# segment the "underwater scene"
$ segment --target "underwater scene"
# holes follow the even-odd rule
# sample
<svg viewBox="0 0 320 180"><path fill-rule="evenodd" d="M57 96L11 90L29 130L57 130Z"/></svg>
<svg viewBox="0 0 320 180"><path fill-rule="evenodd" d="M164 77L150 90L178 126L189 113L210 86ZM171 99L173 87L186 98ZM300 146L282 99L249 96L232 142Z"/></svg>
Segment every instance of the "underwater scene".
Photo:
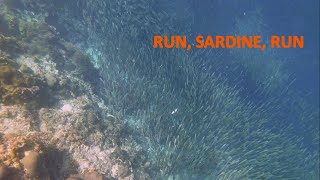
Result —
<svg viewBox="0 0 320 180"><path fill-rule="evenodd" d="M0 0L0 180L319 180L319 0L284 0L280 1L224 0Z"/></svg>

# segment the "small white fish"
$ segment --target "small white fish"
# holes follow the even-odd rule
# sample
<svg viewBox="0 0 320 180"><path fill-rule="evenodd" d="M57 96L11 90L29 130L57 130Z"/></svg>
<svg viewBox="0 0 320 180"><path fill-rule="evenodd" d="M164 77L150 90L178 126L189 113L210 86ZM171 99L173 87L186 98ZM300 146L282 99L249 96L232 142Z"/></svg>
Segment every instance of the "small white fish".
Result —
<svg viewBox="0 0 320 180"><path fill-rule="evenodd" d="M175 114L177 112L178 108L174 109L171 113L171 114Z"/></svg>

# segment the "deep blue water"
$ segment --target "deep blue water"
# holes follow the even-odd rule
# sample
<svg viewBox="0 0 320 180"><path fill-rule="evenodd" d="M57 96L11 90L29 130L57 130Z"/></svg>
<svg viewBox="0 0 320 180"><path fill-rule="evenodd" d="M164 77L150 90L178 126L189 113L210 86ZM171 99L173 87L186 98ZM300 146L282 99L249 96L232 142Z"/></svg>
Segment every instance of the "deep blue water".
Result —
<svg viewBox="0 0 320 180"><path fill-rule="evenodd" d="M256 1L252 0L236 1L217 1L205 0L203 1L194 1L195 23L192 30L194 34L206 34L210 35L223 34L229 34L233 32L235 24L235 17L245 18L256 14L251 13L258 11L265 28L263 29L262 36L279 35L303 35L305 38L305 45L303 49L282 49L274 50L284 64L284 70L291 74L292 78L296 80L290 85L290 90L299 93L305 99L316 107L319 107L319 1L315 0L308 0L304 1L294 0L288 0L278 1L274 0L266 1ZM304 131L299 122L300 120L295 118L300 112L295 113L289 112L290 106L287 110L283 107L282 111L287 112L287 117L282 119L292 119L287 124L292 123L296 134L302 133L306 136L309 136L302 131ZM259 96L250 96L252 101L258 101L262 98ZM268 59L260 59L261 63L268 63ZM292 96L290 100L293 104L297 97ZM229 59L228 52L224 52L224 58ZM244 84L250 89L256 89L249 84ZM313 144L309 140L305 140L308 145ZM250 91L245 93L250 95ZM279 120L278 119L272 124Z"/></svg>
<svg viewBox="0 0 320 180"><path fill-rule="evenodd" d="M234 25L234 17L248 16L248 13L259 9L266 27L263 36L278 35L303 35L305 38L305 45L303 49L281 49L276 52L285 59L287 70L295 75L296 80L293 86L294 89L310 94L307 98L318 107L319 103L319 1L315 0L308 0L304 1L296 0L288 0L278 1L274 0L266 1L256 1L252 0L236 1L217 1L205 0L203 1L194 1L195 23L193 27L193 32L197 34L209 34L213 35L218 34L227 34L233 31Z"/></svg>

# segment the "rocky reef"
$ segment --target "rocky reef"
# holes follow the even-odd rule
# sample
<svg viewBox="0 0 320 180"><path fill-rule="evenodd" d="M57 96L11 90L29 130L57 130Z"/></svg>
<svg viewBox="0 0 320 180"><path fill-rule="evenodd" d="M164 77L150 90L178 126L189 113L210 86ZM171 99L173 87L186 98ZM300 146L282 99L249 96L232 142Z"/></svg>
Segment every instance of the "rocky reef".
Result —
<svg viewBox="0 0 320 180"><path fill-rule="evenodd" d="M17 9L18 1L13 1L0 5L0 155L0 179L51 179L86 180L119 179L128 180L138 176L138 179L149 179L148 168L134 165L142 163L141 154L142 148L133 140L122 135L124 125L117 114L109 109L96 93L100 81L98 72L93 66L89 57L78 48L61 37L54 27L45 22L46 14L36 14L31 11Z"/></svg>

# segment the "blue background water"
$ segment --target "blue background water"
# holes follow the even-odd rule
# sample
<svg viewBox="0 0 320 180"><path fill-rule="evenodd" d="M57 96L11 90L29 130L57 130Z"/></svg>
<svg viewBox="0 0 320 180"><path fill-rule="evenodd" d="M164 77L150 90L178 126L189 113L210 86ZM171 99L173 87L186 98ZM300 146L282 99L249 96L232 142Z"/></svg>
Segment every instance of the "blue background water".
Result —
<svg viewBox="0 0 320 180"><path fill-rule="evenodd" d="M227 34L232 31L234 23L234 17L239 16L246 16L248 12L254 11L257 9L261 9L263 20L267 27L265 30L265 36L272 35L303 35L305 38L305 45L304 49L283 49L276 51L286 59L287 70L295 75L296 80L293 87L306 93L310 93L309 100L316 105L319 106L319 1L315 0L308 0L304 1L296 0L286 0L278 1L274 0L266 1L256 1L252 0L236 1L219 1L205 0L203 1L194 1L193 6L195 14L195 23L193 27L193 33L200 34L209 34L213 35L218 34Z"/></svg>

